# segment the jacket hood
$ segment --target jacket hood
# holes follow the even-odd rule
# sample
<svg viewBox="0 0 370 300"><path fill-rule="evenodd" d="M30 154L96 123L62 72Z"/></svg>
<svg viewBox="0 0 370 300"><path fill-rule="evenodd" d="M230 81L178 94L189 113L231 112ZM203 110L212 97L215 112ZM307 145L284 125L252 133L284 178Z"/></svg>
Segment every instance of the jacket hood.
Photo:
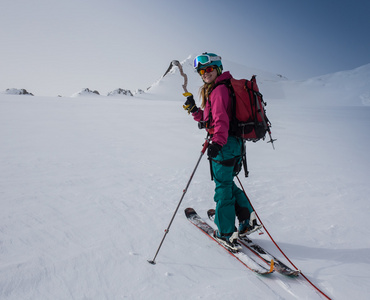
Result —
<svg viewBox="0 0 370 300"><path fill-rule="evenodd" d="M216 78L215 83L217 83L221 81L226 80L233 78L229 71L225 71L227 72L224 72L219 76Z"/></svg>

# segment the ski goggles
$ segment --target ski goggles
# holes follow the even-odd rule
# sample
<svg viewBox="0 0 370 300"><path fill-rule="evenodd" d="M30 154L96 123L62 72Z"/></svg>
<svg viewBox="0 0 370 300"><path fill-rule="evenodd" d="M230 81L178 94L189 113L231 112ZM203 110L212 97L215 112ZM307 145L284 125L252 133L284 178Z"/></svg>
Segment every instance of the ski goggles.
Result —
<svg viewBox="0 0 370 300"><path fill-rule="evenodd" d="M200 64L201 65L205 65L211 63L213 61L220 61L221 59L221 57L219 56L210 56L205 54L197 56L194 60L194 68L198 68Z"/></svg>
<svg viewBox="0 0 370 300"><path fill-rule="evenodd" d="M210 66L208 67L207 67L203 69L198 70L198 72L200 75L204 75L205 73L209 73L217 69L216 67Z"/></svg>

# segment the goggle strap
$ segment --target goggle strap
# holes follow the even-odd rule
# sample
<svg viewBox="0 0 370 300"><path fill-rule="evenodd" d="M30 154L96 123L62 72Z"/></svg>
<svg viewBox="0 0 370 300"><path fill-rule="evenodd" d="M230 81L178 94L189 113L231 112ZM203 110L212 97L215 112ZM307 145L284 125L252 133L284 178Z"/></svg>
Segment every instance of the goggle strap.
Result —
<svg viewBox="0 0 370 300"><path fill-rule="evenodd" d="M212 57L214 56L210 57L210 61L216 61L221 60L221 57L219 56Z"/></svg>

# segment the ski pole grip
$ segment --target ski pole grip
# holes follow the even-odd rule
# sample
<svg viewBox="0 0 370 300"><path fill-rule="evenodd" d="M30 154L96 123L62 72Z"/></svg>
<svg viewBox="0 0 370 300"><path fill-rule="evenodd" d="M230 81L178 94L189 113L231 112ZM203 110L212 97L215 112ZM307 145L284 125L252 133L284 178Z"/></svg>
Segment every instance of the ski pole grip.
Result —
<svg viewBox="0 0 370 300"><path fill-rule="evenodd" d="M201 152L203 155L208 147L209 143L209 142L207 139L203 145L203 148Z"/></svg>

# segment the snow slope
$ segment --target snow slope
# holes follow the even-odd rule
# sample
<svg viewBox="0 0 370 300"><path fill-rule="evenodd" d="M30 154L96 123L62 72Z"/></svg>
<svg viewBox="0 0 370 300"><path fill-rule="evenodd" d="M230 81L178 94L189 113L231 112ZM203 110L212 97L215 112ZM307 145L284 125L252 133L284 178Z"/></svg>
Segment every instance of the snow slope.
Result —
<svg viewBox="0 0 370 300"><path fill-rule="evenodd" d="M323 299L302 279L285 278L275 273L267 277L256 276L191 225L184 216L183 210L190 205L203 215L213 206L213 184L210 180L208 162L203 158L154 266L146 262L153 257L198 158L205 135L182 109L182 77L174 70L156 83L146 93L132 97L30 97L0 94L0 192L0 299L234 299ZM370 113L369 94L370 64L357 69L324 76L301 82L293 82L272 74L257 74L273 127L273 136L277 139L275 151L265 142L247 143L250 178L240 178L262 221L280 246L305 275L333 299L367 299L370 292L370 262L369 179ZM196 94L201 81L192 70L189 58L182 63L189 78L189 90ZM282 257L266 235L251 237L278 256ZM230 63L229 70L237 77L250 76L248 68Z"/></svg>

